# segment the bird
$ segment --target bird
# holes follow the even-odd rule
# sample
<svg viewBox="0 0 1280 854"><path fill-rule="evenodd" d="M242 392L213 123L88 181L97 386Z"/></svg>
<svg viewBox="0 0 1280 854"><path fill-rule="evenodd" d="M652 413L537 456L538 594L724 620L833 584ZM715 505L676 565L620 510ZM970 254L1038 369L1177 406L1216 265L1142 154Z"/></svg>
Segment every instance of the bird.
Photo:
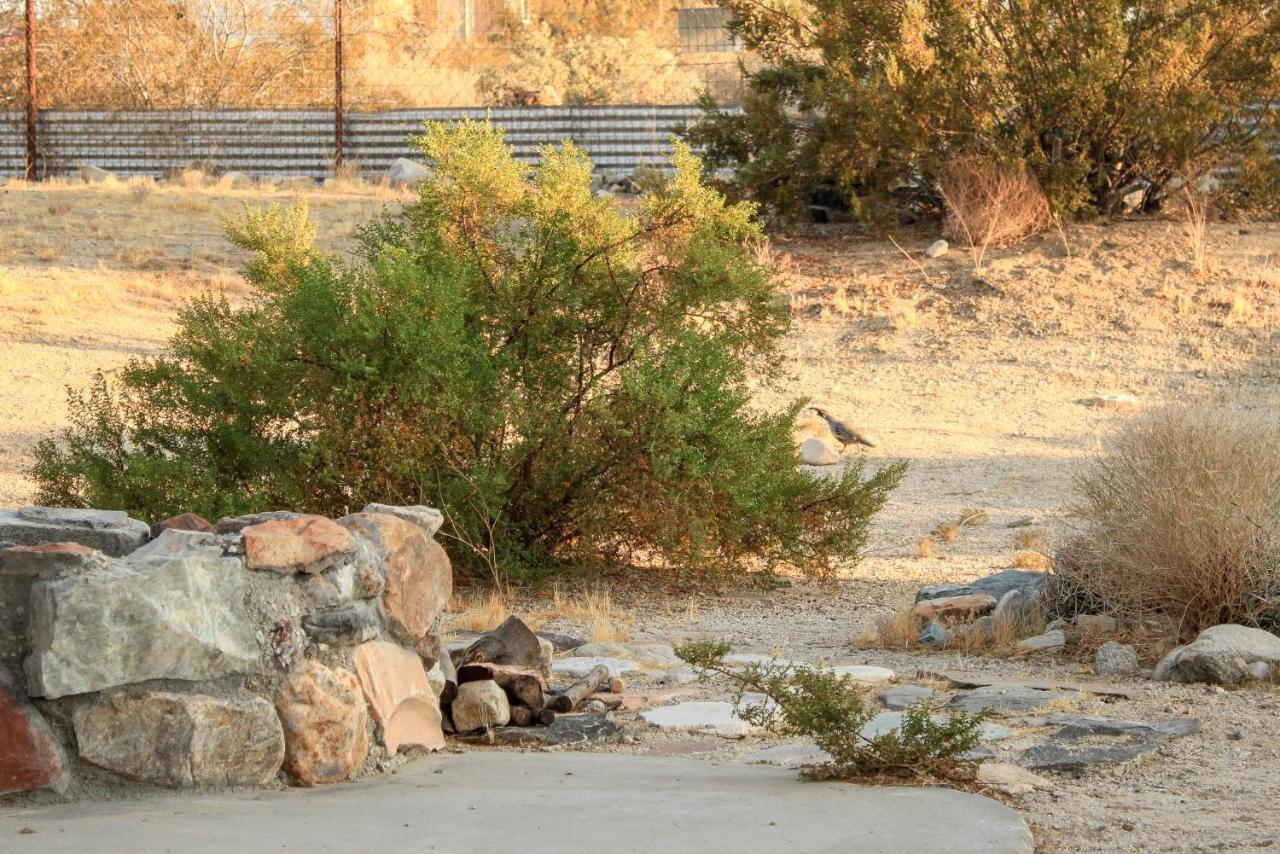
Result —
<svg viewBox="0 0 1280 854"><path fill-rule="evenodd" d="M812 411L819 417L825 420L833 437L841 444L842 453L848 444L859 444L869 447L875 447L874 443L867 438L859 429L834 417L824 409L817 407L811 407Z"/></svg>

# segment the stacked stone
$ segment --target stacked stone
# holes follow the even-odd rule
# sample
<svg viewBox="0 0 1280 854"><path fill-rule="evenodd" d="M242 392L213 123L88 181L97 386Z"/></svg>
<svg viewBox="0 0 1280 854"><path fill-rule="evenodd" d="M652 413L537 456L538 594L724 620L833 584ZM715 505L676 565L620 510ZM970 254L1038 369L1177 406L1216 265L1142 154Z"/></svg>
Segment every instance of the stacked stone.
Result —
<svg viewBox="0 0 1280 854"><path fill-rule="evenodd" d="M445 682L437 659L442 646L433 631L453 588L450 561L434 538L443 518L434 508L375 505L337 520L285 511L223 519L214 525L188 513L150 527L119 512L30 507L0 512L0 794L37 789L64 791L79 770L97 776L97 768L129 780L165 786L255 786L270 783L283 771L294 782L307 785L344 780L411 746L434 751L444 746L439 698Z"/></svg>

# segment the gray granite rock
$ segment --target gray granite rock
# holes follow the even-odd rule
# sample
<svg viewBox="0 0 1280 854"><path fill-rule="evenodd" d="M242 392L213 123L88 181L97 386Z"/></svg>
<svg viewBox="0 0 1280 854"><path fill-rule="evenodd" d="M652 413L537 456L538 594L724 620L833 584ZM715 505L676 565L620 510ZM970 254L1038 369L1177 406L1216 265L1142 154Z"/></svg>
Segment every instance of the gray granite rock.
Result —
<svg viewBox="0 0 1280 854"><path fill-rule="evenodd" d="M750 764L766 764L789 768L799 768L829 764L832 760L831 755L811 742L799 742L801 743L781 744L760 750L748 755L744 760Z"/></svg>
<svg viewBox="0 0 1280 854"><path fill-rule="evenodd" d="M635 662L629 659L610 657L591 657L574 656L555 660L552 664L551 671L555 674L576 678L581 678L585 676L598 666L605 666L611 676L621 676L627 673L638 671L642 668Z"/></svg>
<svg viewBox="0 0 1280 854"><path fill-rule="evenodd" d="M1059 629L1054 629L1037 636L1021 639L1016 645L1019 652L1028 653L1041 653L1055 651L1063 648L1066 643L1065 633Z"/></svg>
<svg viewBox="0 0 1280 854"><path fill-rule="evenodd" d="M1139 667L1139 660L1134 647L1114 641L1107 641L1100 646L1095 655L1095 672L1099 675L1106 676L1125 675L1135 673Z"/></svg>
<svg viewBox="0 0 1280 854"><path fill-rule="evenodd" d="M1260 629L1230 624L1223 624L1205 629L1192 643L1175 648L1158 663L1153 673L1153 679L1188 683L1201 682L1224 684L1239 684L1256 678L1251 666L1261 662L1271 667L1280 665L1280 637Z"/></svg>
<svg viewBox="0 0 1280 854"><path fill-rule="evenodd" d="M1064 726L1056 737L1071 738L1092 735L1125 736L1164 739L1181 737L1199 732L1202 724L1198 718L1179 718L1153 722L1062 714L1051 714L1046 719L1047 724Z"/></svg>
<svg viewBox="0 0 1280 854"><path fill-rule="evenodd" d="M930 623L920 630L919 635L919 642L924 645L932 647L940 648L944 647L949 639L950 633L948 629L940 623L935 621Z"/></svg>
<svg viewBox="0 0 1280 854"><path fill-rule="evenodd" d="M571 652L572 657L628 659L644 669L654 668L659 669L678 666L683 663L676 655L671 645L660 643L622 643L590 642L579 647Z"/></svg>
<svg viewBox="0 0 1280 854"><path fill-rule="evenodd" d="M194 555L218 557L223 555L225 545L222 538L215 534L176 529L163 529L157 537L129 554L128 561L135 562L146 560L163 560Z"/></svg>
<svg viewBox="0 0 1280 854"><path fill-rule="evenodd" d="M1011 569L997 573L967 584L954 584L923 587L917 594L916 601L972 594L985 594L993 596L998 601L1011 590L1018 589L1026 598L1035 599L1043 589L1045 581L1045 573L1041 572Z"/></svg>
<svg viewBox="0 0 1280 854"><path fill-rule="evenodd" d="M879 699L886 708L893 711L899 711L904 710L914 705L931 701L935 694L935 690L924 686L912 685L898 685L881 692Z"/></svg>
<svg viewBox="0 0 1280 854"><path fill-rule="evenodd" d="M236 559L198 555L190 557L132 563L122 561L78 575L36 580L30 589L31 610L28 634L31 653L24 663L30 695L51 699L154 679L206 680L258 668L260 651L244 607L244 569Z"/></svg>
<svg viewBox="0 0 1280 854"><path fill-rule="evenodd" d="M292 518L306 514L286 510L278 510L238 516L221 518L215 525L215 533L222 534L240 533L244 528L265 522Z"/></svg>
<svg viewBox="0 0 1280 854"><path fill-rule="evenodd" d="M73 542L96 549L110 556L119 557L134 551L146 542L150 534L150 527L140 520L132 519L124 511L29 506L11 510L0 510L0 541L20 545L38 545L61 542Z"/></svg>
<svg viewBox="0 0 1280 854"><path fill-rule="evenodd" d="M705 701L701 702L686 702L642 711L640 716L645 722L662 730L707 733L727 738L741 738L755 730L754 726L736 716L733 704L728 702Z"/></svg>
<svg viewBox="0 0 1280 854"><path fill-rule="evenodd" d="M886 711L873 716L860 730L860 734L863 738L872 739L901 728L905 717L903 712ZM1009 728L985 721L979 725L979 736L982 741L994 741L1009 738L1013 733ZM946 723L948 719L945 715L931 715L929 719L938 724Z"/></svg>
<svg viewBox="0 0 1280 854"><path fill-rule="evenodd" d="M988 710L1001 714L1033 711L1058 700L1075 700L1081 695L1077 692L1039 690L1022 686L1002 686L992 685L958 693L951 699L948 706L972 713Z"/></svg>
<svg viewBox="0 0 1280 854"><path fill-rule="evenodd" d="M308 637L317 642L340 646L353 646L377 638L379 631L379 622L372 606L362 603L354 603L340 609L303 616L302 625Z"/></svg>
<svg viewBox="0 0 1280 854"><path fill-rule="evenodd" d="M1155 740L1138 739L1119 744L1098 746L1077 746L1051 742L1027 749L1017 759L1018 764L1028 769L1062 771L1078 769L1093 765L1123 763L1158 749L1162 742Z"/></svg>

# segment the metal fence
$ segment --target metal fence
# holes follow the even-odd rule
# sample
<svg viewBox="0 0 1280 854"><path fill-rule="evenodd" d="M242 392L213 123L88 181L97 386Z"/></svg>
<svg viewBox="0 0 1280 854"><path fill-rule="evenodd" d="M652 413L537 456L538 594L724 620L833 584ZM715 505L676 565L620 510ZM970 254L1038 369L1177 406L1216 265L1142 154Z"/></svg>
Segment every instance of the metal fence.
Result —
<svg viewBox="0 0 1280 854"><path fill-rule="evenodd" d="M329 111L42 111L38 124L40 175L66 173L88 163L120 175L159 174L198 163L218 172L238 171L259 175L302 175L320 178L333 172L336 151L334 117ZM486 117L501 127L519 159L534 160L538 148L550 142L571 141L587 152L598 170L631 175L641 166L662 165L670 151L670 136L699 113L694 107L588 106L470 109L401 110L346 114L343 131L346 162L366 173L382 172L398 157L415 157L408 138L421 131L423 121ZM25 122L22 112L0 113L0 175L21 175L25 165Z"/></svg>
<svg viewBox="0 0 1280 854"><path fill-rule="evenodd" d="M699 93L731 105L740 94L742 53L727 12L710 0L0 0L0 173L41 177L90 163L121 173L155 172L199 161L248 172L320 175L351 159L372 170L409 153L405 140L424 120L493 114L523 157L542 144L570 138L588 150L603 168L631 169L663 155L670 130L687 122Z"/></svg>

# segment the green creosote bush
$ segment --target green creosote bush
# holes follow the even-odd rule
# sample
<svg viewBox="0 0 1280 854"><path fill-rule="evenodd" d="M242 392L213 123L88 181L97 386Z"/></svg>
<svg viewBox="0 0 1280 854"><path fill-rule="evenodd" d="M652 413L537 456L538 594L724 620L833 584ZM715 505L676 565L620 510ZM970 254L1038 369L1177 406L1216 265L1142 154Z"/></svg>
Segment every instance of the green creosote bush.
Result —
<svg viewBox="0 0 1280 854"><path fill-rule="evenodd" d="M944 721L934 721L926 703L914 704L904 712L902 726L869 739L860 732L877 713L862 700L861 688L850 678L804 666L752 664L732 670L722 662L731 649L727 642L699 641L680 646L675 652L683 660L702 671L730 677L736 684L735 710L738 716L749 723L789 736L806 736L833 758L830 764L808 768L805 776L817 779L851 779L884 776L951 779L972 776L973 763L961 763L958 758L978 745L980 726L988 714L953 713ZM747 693L762 693L767 699L763 702L745 702Z"/></svg>
<svg viewBox="0 0 1280 854"><path fill-rule="evenodd" d="M100 374L88 391L71 393L71 427L38 445L33 473L45 504L120 508L153 520L181 510L216 516L282 508L340 516L372 501L439 506L447 516L442 532L460 569L495 580L531 580L565 570L644 565L738 571L791 567L819 576L857 558L870 522L906 469L900 462L867 474L859 462L821 479L798 470L791 429L803 401L775 413L751 406L750 384L780 377L777 343L790 324L769 270L753 262L749 247L761 234L748 204L730 204L700 182L701 165L683 145L673 155L674 174L654 186L632 211L591 191L591 163L574 147L547 148L533 170L514 159L499 130L483 122L428 126L417 144L433 169L414 202L363 227L357 257L344 261L315 250L304 206L251 211L226 228L231 241L255 253L246 273L253 293L242 305L210 293L183 307L167 354L133 360L111 381Z"/></svg>
<svg viewBox="0 0 1280 854"><path fill-rule="evenodd" d="M1275 203L1274 155L1265 145L1280 138L1280 63L1280 14L1275 3L1252 0L1140 2L1133 0L903 0L723 0L735 14L740 36L760 62L747 76L742 112L724 110L704 98L705 119L690 134L713 168L734 168L736 191L784 213L801 213L819 187L837 187L851 199L856 214L886 217L907 203L940 209L942 200L930 192L940 168L957 156L976 155L1032 170L1058 216L1120 212L1132 187L1146 187L1139 205L1149 210L1177 188L1176 180L1227 167L1223 197L1256 208Z"/></svg>

